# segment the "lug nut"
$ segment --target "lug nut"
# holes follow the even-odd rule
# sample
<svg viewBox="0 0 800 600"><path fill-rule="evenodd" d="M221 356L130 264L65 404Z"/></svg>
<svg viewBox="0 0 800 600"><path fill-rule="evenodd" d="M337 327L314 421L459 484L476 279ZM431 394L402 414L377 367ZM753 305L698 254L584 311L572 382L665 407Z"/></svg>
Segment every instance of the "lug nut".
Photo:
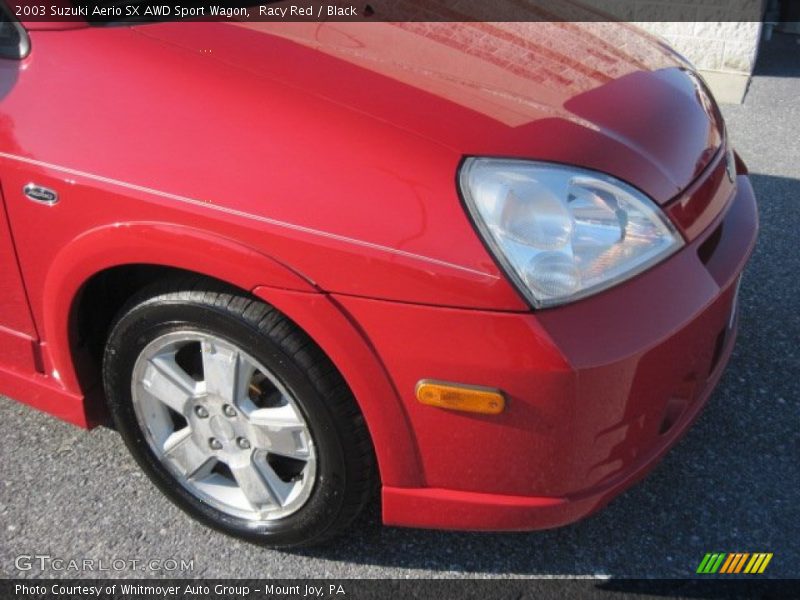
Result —
<svg viewBox="0 0 800 600"><path fill-rule="evenodd" d="M206 418L210 415L208 411L204 406L200 405L199 405L194 408L194 411L197 417L202 418Z"/></svg>
<svg viewBox="0 0 800 600"><path fill-rule="evenodd" d="M226 416L231 417L235 417L237 413L236 412L234 408L230 405L226 403L223 407L223 411Z"/></svg>
<svg viewBox="0 0 800 600"><path fill-rule="evenodd" d="M212 450L221 450L222 448L222 443L218 440L215 438L210 438L209 441L209 445Z"/></svg>
<svg viewBox="0 0 800 600"><path fill-rule="evenodd" d="M251 447L250 443L247 439L243 437L239 437L238 439L237 437L237 444L240 449L246 450L250 448Z"/></svg>

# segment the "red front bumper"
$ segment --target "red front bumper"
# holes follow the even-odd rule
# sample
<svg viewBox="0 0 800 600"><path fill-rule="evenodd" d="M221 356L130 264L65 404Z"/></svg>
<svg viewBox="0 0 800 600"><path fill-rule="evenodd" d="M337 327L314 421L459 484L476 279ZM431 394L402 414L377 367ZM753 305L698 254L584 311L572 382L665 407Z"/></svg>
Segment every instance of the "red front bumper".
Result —
<svg viewBox="0 0 800 600"><path fill-rule="evenodd" d="M700 411L722 373L735 341L735 319L731 319L737 282L755 242L758 222L755 201L748 177L740 175L736 194L722 211L678 254L642 275L590 299L559 308L530 313L489 312L402 304L340 296L338 301L366 331L401 396L416 443L426 488L383 487L383 511L385 523L409 526L501 530L546 528L565 524L593 512L646 473L680 437ZM505 412L498 416L483 416L442 410L418 404L414 395L415 384L423 377L500 388L509 399Z"/></svg>

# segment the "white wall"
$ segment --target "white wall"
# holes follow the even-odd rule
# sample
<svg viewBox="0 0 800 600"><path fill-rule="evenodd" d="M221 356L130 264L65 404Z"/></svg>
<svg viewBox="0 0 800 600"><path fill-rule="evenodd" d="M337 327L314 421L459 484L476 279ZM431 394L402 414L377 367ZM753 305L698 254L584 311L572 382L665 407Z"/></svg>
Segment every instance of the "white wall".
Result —
<svg viewBox="0 0 800 600"><path fill-rule="evenodd" d="M753 69L761 27L761 22L645 22L638 25L664 38L676 49L692 61L699 69L715 71L750 74Z"/></svg>
<svg viewBox="0 0 800 600"><path fill-rule="evenodd" d="M719 101L737 103L742 101L754 66L762 27L761 19L766 0L582 0L622 20L631 21L651 32L664 38L699 69Z"/></svg>
<svg viewBox="0 0 800 600"><path fill-rule="evenodd" d="M637 24L651 32L664 38L678 51L691 61L702 73L719 101L737 103L742 101L754 67L761 30L761 22L704 22L641 22Z"/></svg>

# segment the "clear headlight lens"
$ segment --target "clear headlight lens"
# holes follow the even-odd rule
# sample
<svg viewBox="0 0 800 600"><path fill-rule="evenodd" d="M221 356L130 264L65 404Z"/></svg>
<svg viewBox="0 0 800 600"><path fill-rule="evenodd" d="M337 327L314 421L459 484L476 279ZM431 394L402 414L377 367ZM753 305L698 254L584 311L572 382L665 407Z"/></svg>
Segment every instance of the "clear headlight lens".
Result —
<svg viewBox="0 0 800 600"><path fill-rule="evenodd" d="M669 256L683 245L683 240L661 210L641 192L610 176L588 170L547 163L508 159L468 158L460 171L460 187L473 220L496 257L516 284L535 306L542 307L565 303L596 293L631 277Z"/></svg>

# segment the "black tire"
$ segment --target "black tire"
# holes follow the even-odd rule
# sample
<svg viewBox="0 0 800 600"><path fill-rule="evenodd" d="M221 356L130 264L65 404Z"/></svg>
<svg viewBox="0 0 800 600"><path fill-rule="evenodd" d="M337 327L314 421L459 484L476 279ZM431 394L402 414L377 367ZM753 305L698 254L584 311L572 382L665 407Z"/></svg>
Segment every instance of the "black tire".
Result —
<svg viewBox="0 0 800 600"><path fill-rule="evenodd" d="M194 518L222 532L257 543L277 547L292 547L319 544L342 532L354 519L369 500L376 485L376 469L373 448L364 420L348 387L337 369L314 342L295 324L279 311L235 289L202 277L181 277L155 283L142 290L125 305L113 323L106 345L103 366L103 379L108 405L116 426L130 451L144 471L168 498ZM228 514L203 501L178 482L151 449L137 421L132 399L132 376L137 357L151 341L167 333L187 329L213 335L235 344L270 370L293 395L307 421L317 452L316 478L311 494L301 508L285 517L267 521L253 521Z"/></svg>

